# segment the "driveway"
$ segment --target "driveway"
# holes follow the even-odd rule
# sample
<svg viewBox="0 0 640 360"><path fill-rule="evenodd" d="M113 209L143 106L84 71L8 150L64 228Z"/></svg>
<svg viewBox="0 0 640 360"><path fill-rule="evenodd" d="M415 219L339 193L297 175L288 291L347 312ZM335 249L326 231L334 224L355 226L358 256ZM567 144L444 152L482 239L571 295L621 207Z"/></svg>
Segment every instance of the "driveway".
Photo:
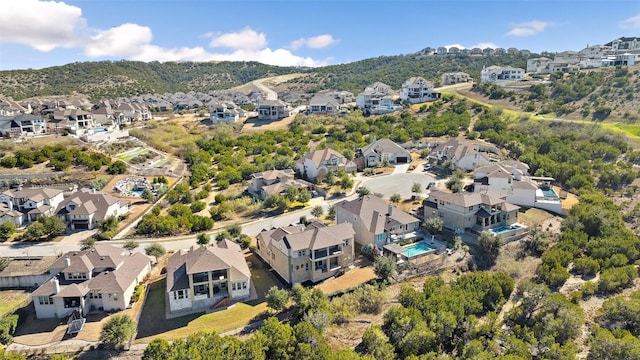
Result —
<svg viewBox="0 0 640 360"><path fill-rule="evenodd" d="M435 181L434 176L426 173L395 173L395 170L394 173L390 175L368 178L363 178L362 185L369 189L373 194L381 194L383 198L388 198L392 195L398 193L403 199L410 198L413 194L411 190L414 183L420 183L421 185L422 194L426 193L425 189L428 184Z"/></svg>

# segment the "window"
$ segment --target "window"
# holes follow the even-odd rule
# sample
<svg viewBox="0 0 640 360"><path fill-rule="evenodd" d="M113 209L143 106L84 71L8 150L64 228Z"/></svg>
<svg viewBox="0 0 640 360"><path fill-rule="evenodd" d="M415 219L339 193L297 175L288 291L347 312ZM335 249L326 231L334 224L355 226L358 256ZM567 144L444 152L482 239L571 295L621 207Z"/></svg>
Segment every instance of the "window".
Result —
<svg viewBox="0 0 640 360"><path fill-rule="evenodd" d="M242 282L242 288L245 289L247 288L247 283L246 282Z"/></svg>
<svg viewBox="0 0 640 360"><path fill-rule="evenodd" d="M235 291L236 289L236 283L232 283L232 290Z"/></svg>
<svg viewBox="0 0 640 360"><path fill-rule="evenodd" d="M38 297L39 301L39 304L42 305L51 305L53 304L53 300L51 297L45 296L40 296Z"/></svg>
<svg viewBox="0 0 640 360"><path fill-rule="evenodd" d="M343 239L343 245L344 247L348 247L349 245L349 239L345 239L344 241Z"/></svg>
<svg viewBox="0 0 640 360"><path fill-rule="evenodd" d="M109 300L112 301L118 301L118 297L117 295L119 294L115 293L109 293Z"/></svg>
<svg viewBox="0 0 640 360"><path fill-rule="evenodd" d="M305 266L305 270L308 271L309 271L309 263L306 263Z"/></svg>

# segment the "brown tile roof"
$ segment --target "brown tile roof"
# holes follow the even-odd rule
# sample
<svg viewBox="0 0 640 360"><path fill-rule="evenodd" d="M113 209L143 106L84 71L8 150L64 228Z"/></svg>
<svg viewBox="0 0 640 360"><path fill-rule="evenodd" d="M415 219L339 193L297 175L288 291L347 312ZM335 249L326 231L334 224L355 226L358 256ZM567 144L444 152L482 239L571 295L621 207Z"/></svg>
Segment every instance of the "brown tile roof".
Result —
<svg viewBox="0 0 640 360"><path fill-rule="evenodd" d="M10 190L5 191L2 193L14 198L24 198L32 200L36 202L42 201L47 198L52 198L62 193L64 191L60 190L51 188L42 188L38 189L32 189Z"/></svg>
<svg viewBox="0 0 640 360"><path fill-rule="evenodd" d="M400 209L389 204L379 197L372 195L369 195L350 201L345 200L335 205L359 217L364 224L368 227L369 231L376 234L381 233L386 226L392 222L399 224L408 224L420 221L418 219L405 212Z"/></svg>
<svg viewBox="0 0 640 360"><path fill-rule="evenodd" d="M85 283L77 284L73 283L75 284L63 285L60 286L60 291L51 297L82 297L89 292L89 288L87 288Z"/></svg>
<svg viewBox="0 0 640 360"><path fill-rule="evenodd" d="M339 160L338 166L346 160L344 156L336 151L329 148L324 148L326 149L316 150L306 154L302 159L298 160L300 163L304 161L304 159L310 159L316 167L320 167L325 162L333 157L337 157Z"/></svg>
<svg viewBox="0 0 640 360"><path fill-rule="evenodd" d="M450 193L437 190L433 190L429 195L428 200L436 202L439 200L463 207L468 207L481 204L492 205L500 204L505 202L504 198L505 196L493 191L488 190L486 191L470 193L468 192Z"/></svg>
<svg viewBox="0 0 640 360"><path fill-rule="evenodd" d="M301 231L292 233L280 232L273 232L270 237L272 241L284 241L285 246L293 251L305 249L309 249L313 250L328 247L334 245L340 245L344 239L352 238L355 233L350 223L344 223L330 226L326 226L317 222L309 225Z"/></svg>
<svg viewBox="0 0 640 360"><path fill-rule="evenodd" d="M118 198L103 192L93 192L88 189L82 189L77 191L60 203L55 213L61 213L70 202L74 203L79 206L71 213L80 214L94 214L94 219L98 221L106 219L106 214L108 207L120 201Z"/></svg>

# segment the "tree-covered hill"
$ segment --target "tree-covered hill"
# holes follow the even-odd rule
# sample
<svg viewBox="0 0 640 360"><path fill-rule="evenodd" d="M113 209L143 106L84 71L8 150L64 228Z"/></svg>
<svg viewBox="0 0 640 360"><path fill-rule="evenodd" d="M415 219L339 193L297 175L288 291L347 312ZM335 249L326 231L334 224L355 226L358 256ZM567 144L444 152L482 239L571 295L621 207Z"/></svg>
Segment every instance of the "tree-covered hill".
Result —
<svg viewBox="0 0 640 360"><path fill-rule="evenodd" d="M290 81L286 86L294 89L309 91L332 88L358 93L367 85L377 80L399 89L403 81L413 76L421 76L437 82L443 72L456 71L465 71L478 78L482 66L501 65L525 66L526 57L509 55L488 57L456 56L435 56L421 57L399 55L374 58L354 62L311 69L305 68L272 66L254 62L157 62L117 61L81 62L35 70L22 70L0 71L0 94L12 97L17 100L35 96L58 95L67 95L75 92L83 94L94 100L106 97L128 96L149 93L200 91L231 88L264 77L307 71L311 75Z"/></svg>
<svg viewBox="0 0 640 360"><path fill-rule="evenodd" d="M207 91L213 89L224 89L243 84L259 78L290 73L300 71L300 68L271 66L255 62L161 62L111 61L101 61L99 62L81 62L35 70L22 70L0 71L0 94L12 97L17 100L33 96L54 95L66 95L75 92L84 94L93 99L108 97L127 96L148 93L158 93L184 91Z"/></svg>

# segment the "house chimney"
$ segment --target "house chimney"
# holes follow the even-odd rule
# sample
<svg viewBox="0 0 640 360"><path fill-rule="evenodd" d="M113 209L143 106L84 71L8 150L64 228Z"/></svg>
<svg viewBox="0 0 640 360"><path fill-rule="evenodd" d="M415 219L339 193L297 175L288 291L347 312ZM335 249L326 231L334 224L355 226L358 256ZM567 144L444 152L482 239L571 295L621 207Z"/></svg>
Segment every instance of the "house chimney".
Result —
<svg viewBox="0 0 640 360"><path fill-rule="evenodd" d="M69 256L65 257L65 266L68 267L71 265L71 262L69 257L67 257Z"/></svg>
<svg viewBox="0 0 640 360"><path fill-rule="evenodd" d="M390 216L392 214L393 206L394 205L389 204L388 207L388 214L386 215Z"/></svg>
<svg viewBox="0 0 640 360"><path fill-rule="evenodd" d="M54 277L52 280L53 284L53 288L54 294L58 294L60 290L60 288L59 281L57 277Z"/></svg>

